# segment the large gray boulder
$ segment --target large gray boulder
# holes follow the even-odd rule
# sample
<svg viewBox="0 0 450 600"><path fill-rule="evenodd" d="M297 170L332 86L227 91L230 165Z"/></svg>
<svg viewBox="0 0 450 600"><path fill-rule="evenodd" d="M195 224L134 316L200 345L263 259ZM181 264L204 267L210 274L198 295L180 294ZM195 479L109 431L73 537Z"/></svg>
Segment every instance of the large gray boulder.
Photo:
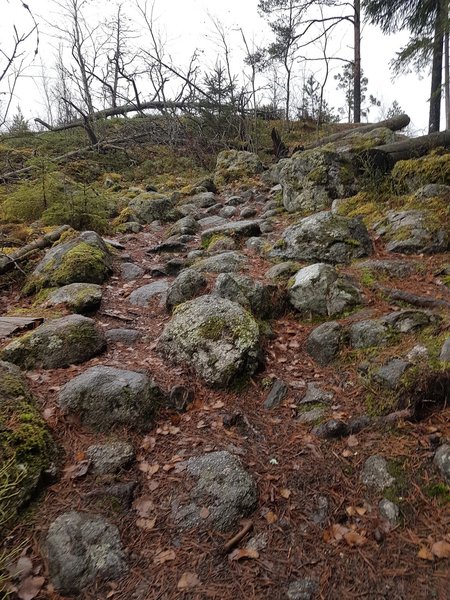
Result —
<svg viewBox="0 0 450 600"><path fill-rule="evenodd" d="M90 313L99 308L102 298L102 287L96 284L82 283L73 283L62 287L50 293L46 300L42 304L43 307L51 307L63 305L73 312L83 314Z"/></svg>
<svg viewBox="0 0 450 600"><path fill-rule="evenodd" d="M184 269L177 277L168 288L166 300L166 306L168 310L172 310L176 306L194 298L197 295L206 287L207 283L205 276L194 269Z"/></svg>
<svg viewBox="0 0 450 600"><path fill-rule="evenodd" d="M143 192L128 202L128 207L136 217L140 223L150 223L156 220L166 222L172 220L176 220L175 201L174 199L155 192Z"/></svg>
<svg viewBox="0 0 450 600"><path fill-rule="evenodd" d="M104 282L112 272L112 257L106 244L98 234L92 231L85 231L77 237L66 242L58 244L48 251L28 278L23 292L27 294L32 293L46 287L59 287L74 283L89 283L100 284Z"/></svg>
<svg viewBox="0 0 450 600"><path fill-rule="evenodd" d="M245 256L240 253L232 251L225 252L199 260L192 265L193 268L200 272L221 273L235 272L240 270L243 266L246 260Z"/></svg>
<svg viewBox="0 0 450 600"><path fill-rule="evenodd" d="M148 306L153 299L160 298L161 300L165 300L167 292L169 288L169 282L165 279L160 281L156 281L138 288L131 293L129 297L129 300L132 305L144 307Z"/></svg>
<svg viewBox="0 0 450 600"><path fill-rule="evenodd" d="M241 221L230 222L204 230L201 235L202 244L207 245L214 237L223 236L230 236L234 238L242 238L255 236L259 236L261 233L261 222L254 220L245 220Z"/></svg>
<svg viewBox="0 0 450 600"><path fill-rule="evenodd" d="M87 459L91 462L89 468L92 473L96 475L103 475L117 472L129 465L133 460L135 455L133 445L127 442L126 441L111 441L101 444L96 444L89 447L86 452Z"/></svg>
<svg viewBox="0 0 450 600"><path fill-rule="evenodd" d="M324 367L334 360L342 348L344 340L344 331L342 326L337 322L327 322L315 328L308 337L306 343L306 349L309 355L318 363Z"/></svg>
<svg viewBox="0 0 450 600"><path fill-rule="evenodd" d="M37 368L54 369L84 362L102 352L106 346L106 339L102 330L97 327L94 320L80 315L71 315L44 323L36 329L16 339L4 348L0 355L3 360L9 361L27 370Z"/></svg>
<svg viewBox="0 0 450 600"><path fill-rule="evenodd" d="M349 277L338 274L335 268L330 265L322 263L316 263L298 271L288 292L289 301L300 313L312 315L334 316L361 304L362 298L360 291Z"/></svg>
<svg viewBox="0 0 450 600"><path fill-rule="evenodd" d="M118 529L101 516L71 511L61 515L50 525L45 544L51 582L57 591L64 595L75 595L84 594L86 586L98 579L103 580L113 580L118 578L126 572L127 568Z"/></svg>
<svg viewBox="0 0 450 600"><path fill-rule="evenodd" d="M279 180L283 188L283 206L290 212L302 211L311 213L330 208L333 200L337 198L352 196L357 192L356 180L357 172L349 157L329 149L319 148L294 154L292 158L285 161L279 173Z"/></svg>
<svg viewBox="0 0 450 600"><path fill-rule="evenodd" d="M445 252L450 248L450 230L447 223L437 219L433 212L426 209L418 210L388 211L385 219L377 225L376 231L386 242L386 249L391 252L408 254L415 253L424 253L429 254Z"/></svg>
<svg viewBox="0 0 450 600"><path fill-rule="evenodd" d="M222 185L240 179L258 174L262 172L264 168L259 158L256 154L246 151L226 150L219 153L217 157L216 166L214 176L214 181L215 185Z"/></svg>
<svg viewBox="0 0 450 600"><path fill-rule="evenodd" d="M248 309L255 315L262 318L266 318L270 315L272 307L271 296L266 286L260 282L253 279L247 276L237 275L229 273L222 273L217 278L213 291L213 293L219 296L236 302Z"/></svg>
<svg viewBox="0 0 450 600"><path fill-rule="evenodd" d="M173 517L176 524L183 529L188 529L200 526L226 532L233 528L241 517L248 515L256 508L258 497L257 487L253 478L242 466L239 460L228 452L224 451L218 451L190 459L184 463L186 473L196 482L189 494L190 500L187 504L180 499L175 500L173 507ZM208 513L206 517L201 514L206 507Z"/></svg>
<svg viewBox="0 0 450 600"><path fill-rule="evenodd" d="M144 429L151 423L153 416L163 397L161 390L151 379L144 374L100 365L92 367L70 381L60 389L57 402L65 413L74 413L79 416L82 423L98 431L108 431L113 427L126 426Z"/></svg>
<svg viewBox="0 0 450 600"><path fill-rule="evenodd" d="M344 217L324 211L300 220L298 223L287 228L282 235L282 240L270 251L269 256L303 261L335 263L347 263L354 259L372 254L372 243L365 226L359 219Z"/></svg>
<svg viewBox="0 0 450 600"><path fill-rule="evenodd" d="M211 295L207 295L187 302L177 307L171 320L165 328L158 342L159 351L174 362L189 364L209 385L226 386L239 376L250 376L256 369L258 362L258 352L260 335L258 326L252 316L237 303Z"/></svg>

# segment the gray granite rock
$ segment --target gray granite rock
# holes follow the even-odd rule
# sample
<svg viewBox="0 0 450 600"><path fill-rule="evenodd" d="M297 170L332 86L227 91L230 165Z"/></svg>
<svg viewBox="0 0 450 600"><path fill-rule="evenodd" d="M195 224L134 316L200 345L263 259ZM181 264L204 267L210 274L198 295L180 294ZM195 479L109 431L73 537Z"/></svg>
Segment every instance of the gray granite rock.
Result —
<svg viewBox="0 0 450 600"><path fill-rule="evenodd" d="M224 451L218 451L192 458L185 462L186 472L195 482L189 493L190 500L189 504L180 499L174 501L173 510L173 518L178 527L184 529L190 529L196 527L212 528L225 532L233 528L241 517L249 515L256 508L258 497L257 487L253 478L242 466L239 460L228 452ZM208 513L207 517L202 519L201 508L206 508Z"/></svg>
<svg viewBox="0 0 450 600"><path fill-rule="evenodd" d="M194 269L184 269L177 277L168 288L166 300L166 306L170 311L176 306L193 298L201 292L207 286L207 281L203 274Z"/></svg>
<svg viewBox="0 0 450 600"><path fill-rule="evenodd" d="M319 588L318 584L315 580L307 578L292 581L288 588L286 596L288 600L312 600L315 598Z"/></svg>
<svg viewBox="0 0 450 600"><path fill-rule="evenodd" d="M96 580L115 580L125 574L127 568L118 529L101 516L72 511L61 515L50 525L45 544L51 583L58 592L64 595L75 595L84 594L85 588Z"/></svg>
<svg viewBox="0 0 450 600"><path fill-rule="evenodd" d="M118 342L126 344L132 344L138 341L142 337L142 333L134 329L120 328L116 328L105 331L105 336L108 343L113 342Z"/></svg>
<svg viewBox="0 0 450 600"><path fill-rule="evenodd" d="M223 273L218 276L212 293L240 304L251 311L255 315L261 318L265 318L270 315L272 307L270 294L266 286L260 282L249 277L230 273Z"/></svg>
<svg viewBox="0 0 450 600"><path fill-rule="evenodd" d="M393 485L395 482L395 478L389 473L387 460L381 456L373 455L366 460L361 474L361 481L366 486L381 492Z"/></svg>
<svg viewBox="0 0 450 600"><path fill-rule="evenodd" d="M102 475L117 472L129 465L133 460L135 455L133 446L130 443L121 441L114 441L101 444L92 445L86 450L86 455L90 463L90 471L96 475Z"/></svg>
<svg viewBox="0 0 450 600"><path fill-rule="evenodd" d="M316 327L309 335L306 342L306 349L309 355L322 366L326 366L336 358L343 344L344 331L342 326L336 322L328 322Z"/></svg>
<svg viewBox="0 0 450 600"><path fill-rule="evenodd" d="M225 273L235 272L240 270L244 266L246 259L244 255L237 252L229 251L199 260L192 265L193 268L200 272Z"/></svg>
<svg viewBox="0 0 450 600"><path fill-rule="evenodd" d="M85 283L74 283L62 287L50 293L46 300L42 304L43 307L51 307L63 305L73 312L81 314L88 314L98 309L102 299L102 288L100 285Z"/></svg>
<svg viewBox="0 0 450 600"><path fill-rule="evenodd" d="M440 473L450 485L450 444L442 444L438 449L435 454L433 461Z"/></svg>
<svg viewBox="0 0 450 600"><path fill-rule="evenodd" d="M382 386L392 390L397 389L401 382L403 376L407 369L411 367L411 363L402 359L394 358L389 361L384 365L376 370L373 375L373 379Z"/></svg>
<svg viewBox="0 0 450 600"><path fill-rule="evenodd" d="M442 361L446 362L450 362L450 337L445 340L445 341L442 347L439 358Z"/></svg>
<svg viewBox="0 0 450 600"><path fill-rule="evenodd" d="M444 224L437 223L433 213L426 209L421 210L388 211L386 218L377 227L376 231L386 242L386 249L391 252L408 254L415 253L424 253L429 254L442 252L446 252L450 246L450 234Z"/></svg>
<svg viewBox="0 0 450 600"><path fill-rule="evenodd" d="M165 299L169 286L169 282L165 279L160 281L156 281L136 289L130 294L129 299L130 303L135 306L141 306L143 307L148 306L151 301L155 298Z"/></svg>
<svg viewBox="0 0 450 600"><path fill-rule="evenodd" d="M379 504L379 512L381 517L385 519L393 526L397 526L399 522L400 512L398 505L387 499L383 498Z"/></svg>
<svg viewBox="0 0 450 600"><path fill-rule="evenodd" d="M264 408L271 409L279 405L283 400L286 396L289 390L288 386L284 381L280 380L275 380L264 402Z"/></svg>
<svg viewBox="0 0 450 600"><path fill-rule="evenodd" d="M144 269L133 263L127 263L127 262L120 265L121 276L124 281L131 281L139 278L144 275Z"/></svg>

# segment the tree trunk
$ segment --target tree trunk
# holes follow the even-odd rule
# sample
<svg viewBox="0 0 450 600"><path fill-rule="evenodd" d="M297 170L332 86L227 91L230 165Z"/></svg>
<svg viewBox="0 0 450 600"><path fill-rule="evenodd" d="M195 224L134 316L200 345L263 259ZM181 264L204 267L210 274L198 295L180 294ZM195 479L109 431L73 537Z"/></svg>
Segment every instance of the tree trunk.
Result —
<svg viewBox="0 0 450 600"><path fill-rule="evenodd" d="M361 25L360 14L361 16L360 0L354 0L354 76L354 123L360 123L361 119Z"/></svg>
<svg viewBox="0 0 450 600"><path fill-rule="evenodd" d="M394 163L400 160L407 160L423 156L433 149L439 147L450 148L450 130L446 130L441 132L435 132L421 137L413 138L375 147L373 150L377 152L383 152L388 154ZM369 149L367 152L370 153Z"/></svg>
<svg viewBox="0 0 450 600"><path fill-rule="evenodd" d="M450 32L449 23L447 23L444 40L444 85L445 107L445 117L446 129L450 129L450 55L449 57L450 49L450 45L449 41L450 37Z"/></svg>
<svg viewBox="0 0 450 600"><path fill-rule="evenodd" d="M25 261L27 259L37 251L50 246L61 237L62 234L70 229L69 225L65 225L60 227L53 232L49 233L14 252L8 255L0 256L0 274L6 273L17 268L18 263Z"/></svg>
<svg viewBox="0 0 450 600"><path fill-rule="evenodd" d="M431 82L430 102L429 123L429 133L439 132L440 124L442 85L443 50L444 34L444 25L447 19L447 0L438 0L438 6L435 27L433 47L432 73Z"/></svg>
<svg viewBox="0 0 450 600"><path fill-rule="evenodd" d="M364 125L336 133L318 140L309 144L305 145L304 150L312 149L346 137L348 135L356 131L360 133L366 133L380 127L385 127L394 131L400 130L407 126L410 122L409 116L405 114L402 114L377 123Z"/></svg>

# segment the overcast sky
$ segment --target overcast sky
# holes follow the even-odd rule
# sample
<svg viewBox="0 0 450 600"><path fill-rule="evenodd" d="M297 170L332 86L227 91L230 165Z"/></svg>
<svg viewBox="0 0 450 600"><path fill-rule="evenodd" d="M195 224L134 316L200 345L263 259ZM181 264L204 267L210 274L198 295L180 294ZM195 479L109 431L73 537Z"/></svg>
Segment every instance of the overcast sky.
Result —
<svg viewBox="0 0 450 600"><path fill-rule="evenodd" d="M174 61L184 62L195 48L203 49L205 62L212 66L215 61L215 53L210 16L216 17L229 31L229 38L235 65L239 70L242 44L237 28L243 28L248 39L260 44L270 41L270 32L257 11L258 0L160 0L156 0L155 13L158 17L157 26L165 32L168 49ZM362 42L362 64L365 74L369 79L368 92L380 99L385 107L390 106L393 100L397 100L401 106L411 117L415 131L419 133L426 129L428 117L428 96L429 78L427 72L422 79L416 74L398 77L394 82L389 67L389 62L402 45L407 41L407 34L385 37L373 27L364 26ZM38 56L26 72L27 78L18 86L14 106L19 103L26 119L39 115L39 90L37 85L42 63L49 69L53 62L53 48L57 45L55 35L44 21L56 22L57 18L51 0L26 0L40 24L41 36ZM26 27L26 14L18 0L0 0L3 7L0 29L2 45L11 37L11 24L15 22L18 27ZM351 59L352 51L351 45L352 37L351 29L337 27L332 36L331 45L335 54ZM345 104L342 95L335 89L336 83L331 76L325 92L330 105L336 108ZM92 0L93 8L103 13L118 3L114 0L104 0L102 4ZM299 66L298 71L314 72L320 79L320 72L318 62ZM123 4L126 12L134 6L134 0L124 0ZM342 63L334 62L334 74L342 67ZM376 119L376 113L371 111L370 120ZM297 86L301 85L300 77Z"/></svg>

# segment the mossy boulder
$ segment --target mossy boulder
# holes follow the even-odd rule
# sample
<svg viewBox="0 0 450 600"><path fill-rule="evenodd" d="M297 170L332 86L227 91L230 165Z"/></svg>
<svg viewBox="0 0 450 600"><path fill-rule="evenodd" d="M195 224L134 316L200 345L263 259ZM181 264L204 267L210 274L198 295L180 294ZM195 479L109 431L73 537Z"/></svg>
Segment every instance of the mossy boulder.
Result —
<svg viewBox="0 0 450 600"><path fill-rule="evenodd" d="M60 287L74 283L87 283L100 284L104 282L112 272L112 256L107 246L101 237L95 232L87 231L75 238L55 246L49 250L28 279L23 291L28 295L43 288Z"/></svg>
<svg viewBox="0 0 450 600"><path fill-rule="evenodd" d="M213 292L216 295L233 301L238 303L258 317L263 318L268 318L272 311L272 299L268 287L262 283L247 276L237 275L230 273L221 273L217 278Z"/></svg>
<svg viewBox="0 0 450 600"><path fill-rule="evenodd" d="M365 226L359 219L344 217L324 211L302 219L296 224L289 227L283 232L282 239L274 245L269 253L270 257L314 262L341 263L347 263L354 259L370 255L373 249L371 240Z"/></svg>
<svg viewBox="0 0 450 600"><path fill-rule="evenodd" d="M415 253L424 253L429 254L445 252L450 248L450 228L449 221L450 215L449 210L443 220L438 218L434 212L425 208L421 210L416 209L396 211L388 211L385 219L377 225L376 231L386 242L386 249L391 252L408 254Z"/></svg>
<svg viewBox="0 0 450 600"><path fill-rule="evenodd" d="M106 346L106 340L103 331L97 327L94 320L80 315L70 315L45 323L34 330L18 338L5 347L0 354L2 359L13 363L26 370L35 368L54 369L84 362L103 351Z"/></svg>
<svg viewBox="0 0 450 600"><path fill-rule="evenodd" d="M398 161L395 165L392 172L392 179L394 183L400 191L410 193L427 184L437 184L450 185L450 153L442 153L438 150L428 155L420 158L402 161Z"/></svg>
<svg viewBox="0 0 450 600"><path fill-rule="evenodd" d="M354 195L357 191L357 177L358 173L350 158L342 154L326 148L321 148L297 153L290 159L286 161L280 171L279 179L283 189L283 204L287 211L292 212L300 211L305 212L316 212L330 207L334 199Z"/></svg>
<svg viewBox="0 0 450 600"><path fill-rule="evenodd" d="M42 304L44 308L63 305L67 307L72 312L81 314L90 313L96 310L100 305L102 298L102 287L96 284L82 283L73 283L50 292L46 299Z"/></svg>
<svg viewBox="0 0 450 600"><path fill-rule="evenodd" d="M141 373L99 365L92 367L70 381L61 389L58 398L59 405L64 412L77 414L82 423L98 431L108 431L112 428L119 426L127 426L143 429L149 426L156 411L163 398L162 392L150 378Z"/></svg>
<svg viewBox="0 0 450 600"><path fill-rule="evenodd" d="M158 342L158 350L173 362L189 364L200 377L213 386L226 387L238 378L251 376L258 364L260 334L258 325L252 316L237 303L211 295L206 295L179 305L175 310L171 320L164 330Z"/></svg>
<svg viewBox="0 0 450 600"><path fill-rule="evenodd" d="M13 520L19 510L32 496L42 479L45 471L50 468L56 456L56 448L44 421L38 412L35 401L20 370L11 363L0 361L0 529L4 529L5 525Z"/></svg>
<svg viewBox="0 0 450 600"><path fill-rule="evenodd" d="M139 222L146 224L158 220L164 222L173 221L177 219L178 215L175 209L175 199L155 192L143 192L128 202L128 206Z"/></svg>
<svg viewBox="0 0 450 600"><path fill-rule="evenodd" d="M259 158L256 154L247 151L225 150L218 154L214 176L214 181L215 185L222 185L247 177L251 177L262 172L264 168Z"/></svg>
<svg viewBox="0 0 450 600"><path fill-rule="evenodd" d="M238 239L261 235L260 221L254 220L243 220L241 221L229 222L223 223L217 226L206 229L201 234L201 239L203 247L207 247L214 237L226 235Z"/></svg>

